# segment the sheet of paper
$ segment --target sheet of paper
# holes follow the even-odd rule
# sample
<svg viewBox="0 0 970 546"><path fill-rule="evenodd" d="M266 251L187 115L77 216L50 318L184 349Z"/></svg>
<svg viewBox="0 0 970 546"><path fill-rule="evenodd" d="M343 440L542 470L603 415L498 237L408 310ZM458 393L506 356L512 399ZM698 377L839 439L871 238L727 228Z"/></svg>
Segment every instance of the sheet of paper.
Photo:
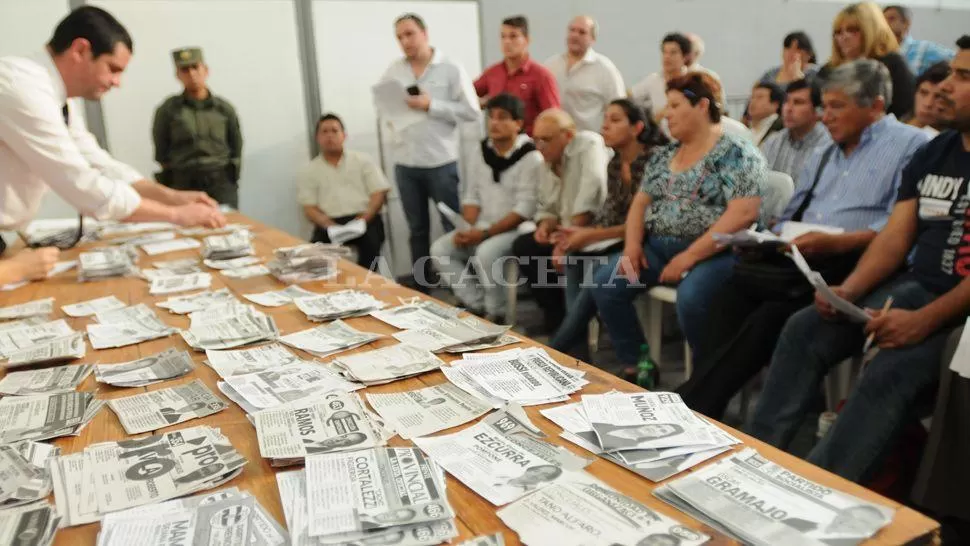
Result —
<svg viewBox="0 0 970 546"><path fill-rule="evenodd" d="M389 79L377 83L372 88L375 107L382 121L393 131L399 131L409 126L427 120L427 114L410 108L406 102L408 94L404 85L397 80Z"/></svg>
<svg viewBox="0 0 970 546"><path fill-rule="evenodd" d="M175 251L191 249L200 247L201 243L195 239L187 238L175 239L175 240L144 244L141 247L148 255L153 256Z"/></svg>

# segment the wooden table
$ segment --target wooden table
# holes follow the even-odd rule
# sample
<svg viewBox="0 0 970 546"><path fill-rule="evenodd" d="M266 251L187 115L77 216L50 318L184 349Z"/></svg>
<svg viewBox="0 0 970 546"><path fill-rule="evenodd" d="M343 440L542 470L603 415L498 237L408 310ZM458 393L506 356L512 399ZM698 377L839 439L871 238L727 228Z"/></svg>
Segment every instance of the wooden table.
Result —
<svg viewBox="0 0 970 546"><path fill-rule="evenodd" d="M163 321L178 328L188 327L188 319L152 305L169 296L149 296L147 282L132 277L79 284L73 271L48 280L0 294L0 307L52 296L56 298L54 318L65 318L75 330L83 331L92 318L67 318L60 306L113 294L130 305L145 302L154 308ZM918 544L939 542L939 525L931 519L726 426L721 426L742 440L742 447L752 447L768 458L812 480L859 497L898 508L894 521L868 543L873 544ZM273 469L260 455L254 429L238 406L232 403L229 408L217 414L164 429L186 428L203 424L220 428L249 462L241 476L227 484L250 492L285 527L285 521ZM586 470L618 490L687 525L700 528L713 537L711 544L733 544L733 541L651 496L656 484L599 457ZM502 530L507 545L519 545L517 534L505 527L496 515L496 508L449 475L447 496L457 513L461 540ZM342 262L337 279L302 285L315 292L337 291L351 286L365 289L391 306L399 304L399 298L421 295L348 262ZM95 392L102 398L122 397L200 379L217 394L218 374L201 363L205 353L193 353L197 368L183 378L143 388L118 388L97 383L91 374L79 389ZM56 439L65 454L76 452L93 443L128 438L113 412L105 407L79 436ZM121 348L96 351L89 349L83 362L118 363L157 353L171 346L191 351L178 335ZM641 389L589 365L547 348L551 355L563 365L584 370L590 383L581 393L602 393L613 389L630 392ZM301 243L298 239L239 215L231 215L230 221L249 224L256 237L254 243L258 256L268 257L275 248ZM212 270L212 289L227 287L237 295L283 288L271 275L241 280L230 279ZM293 304L276 308L260 308L273 317L283 335L314 326ZM446 382L442 372L435 372L367 389L371 392L383 393L417 389ZM95 544L99 523L59 530L54 543L61 546ZM530 417L548 436L548 440L586 456L590 454L559 437L560 429L540 415L536 406L526 409ZM397 330L373 317L347 319L355 328L389 335ZM141 255L139 266L148 267L155 261L199 256L198 250L188 250L151 257ZM388 336L356 350L365 351L398 343ZM395 435L390 445L410 445ZM77 257L78 248L65 253L65 259ZM525 338L522 346L539 345ZM104 244L88 243L79 250ZM447 361L456 358L450 355L439 355Z"/></svg>

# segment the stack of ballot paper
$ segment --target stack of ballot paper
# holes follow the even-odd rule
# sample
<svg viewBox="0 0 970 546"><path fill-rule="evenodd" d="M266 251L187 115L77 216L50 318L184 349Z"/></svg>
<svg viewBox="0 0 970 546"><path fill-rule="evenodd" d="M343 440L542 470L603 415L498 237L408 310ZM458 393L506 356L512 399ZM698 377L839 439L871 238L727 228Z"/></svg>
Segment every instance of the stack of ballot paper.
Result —
<svg viewBox="0 0 970 546"><path fill-rule="evenodd" d="M337 263L339 259L350 255L350 249L339 245L315 243L276 249L274 253L276 259L270 262L268 266L274 276L282 282L291 283L298 283L322 280L329 280L337 275Z"/></svg>
<svg viewBox="0 0 970 546"><path fill-rule="evenodd" d="M191 324L189 329L180 331L181 337L196 351L229 349L263 341L276 339L280 334L273 318L256 310L251 306L239 304L229 304L213 310L190 313Z"/></svg>
<svg viewBox="0 0 970 546"><path fill-rule="evenodd" d="M562 437L584 448L655 482L662 481L727 451L741 441L690 411L675 393L615 393L584 396L581 403L567 404L539 411L563 429ZM590 412L596 417L595 425L586 417Z"/></svg>
<svg viewBox="0 0 970 546"><path fill-rule="evenodd" d="M320 295L320 294L306 290L298 286L289 286L283 289L249 294L243 294L243 297L252 302L267 307L279 307L293 302L296 298L313 297Z"/></svg>
<svg viewBox="0 0 970 546"><path fill-rule="evenodd" d="M79 254L78 280L83 282L93 280L125 276L137 274L138 269L135 265L139 256L133 246L125 245L100 248L85 252Z"/></svg>
<svg viewBox="0 0 970 546"><path fill-rule="evenodd" d="M217 396L199 379L165 389L161 389L122 398L114 398L108 401L108 406L116 415L128 434L138 434L163 428L190 420L207 416L226 409L229 405Z"/></svg>
<svg viewBox="0 0 970 546"><path fill-rule="evenodd" d="M0 394L22 396L27 395L50 394L73 391L88 377L95 366L87 364L80 365L62 366L8 373L0 382Z"/></svg>
<svg viewBox="0 0 970 546"><path fill-rule="evenodd" d="M174 231L159 231L161 232L142 233L113 238L108 243L114 245L121 245L125 244L137 247L148 244L174 240L176 236Z"/></svg>
<svg viewBox="0 0 970 546"><path fill-rule="evenodd" d="M343 290L309 297L294 298L294 302L310 321L318 322L364 315L385 306L383 302L375 298L369 293L358 290Z"/></svg>
<svg viewBox="0 0 970 546"><path fill-rule="evenodd" d="M466 423L490 411L492 407L450 383L437 385L411 391L388 393L365 393L368 403L401 438L410 439L431 434Z"/></svg>
<svg viewBox="0 0 970 546"><path fill-rule="evenodd" d="M35 300L20 304L12 305L4 307L0 307L0 320L6 320L23 319L40 316L46 316L53 312L54 297L50 297L45 299Z"/></svg>
<svg viewBox="0 0 970 546"><path fill-rule="evenodd" d="M78 359L84 357L86 350L84 334L79 331L65 336L46 340L9 353L6 361L0 363L6 369L39 364L51 364L65 362Z"/></svg>
<svg viewBox="0 0 970 546"><path fill-rule="evenodd" d="M186 352L171 348L159 353L128 362L113 364L98 364L94 366L95 378L97 382L108 384L119 387L142 387L182 376L193 370L194 366L190 355Z"/></svg>
<svg viewBox="0 0 970 546"><path fill-rule="evenodd" d="M190 237L204 237L213 235L226 234L242 230L247 230L248 228L247 224L231 223L222 227L214 228L199 227L183 228L176 229L180 235Z"/></svg>
<svg viewBox="0 0 970 546"><path fill-rule="evenodd" d="M63 318L52 321L16 328L5 328L0 331L0 358L6 358L13 353L27 348L36 346L55 339L71 335L75 332Z"/></svg>
<svg viewBox="0 0 970 546"><path fill-rule="evenodd" d="M39 501L6 510L0 510L0 536L12 538L8 544L28 544L32 546L48 546L53 543L56 532L62 520L54 506L44 501Z"/></svg>
<svg viewBox="0 0 970 546"><path fill-rule="evenodd" d="M240 350L206 350L206 359L204 363L213 369L223 379L237 375L246 375L284 366L300 361L299 357L278 343L272 343L266 345Z"/></svg>
<svg viewBox="0 0 970 546"><path fill-rule="evenodd" d="M149 505L217 487L240 475L247 461L217 428L197 426L124 441L99 443L87 446L81 452L60 456L50 461L50 468L58 512L64 519L62 526L72 526L95 522L108 513ZM136 539L130 545L147 543Z"/></svg>
<svg viewBox="0 0 970 546"><path fill-rule="evenodd" d="M209 273L190 273L182 275L165 276L151 280L149 293L152 295L162 295L210 288L212 278Z"/></svg>
<svg viewBox="0 0 970 546"><path fill-rule="evenodd" d="M248 413L252 413L299 401L335 390L350 392L363 388L361 384L351 383L326 367L310 361L303 361L284 366L249 374L229 376L217 384L219 390Z"/></svg>
<svg viewBox="0 0 970 546"><path fill-rule="evenodd" d="M214 308L229 303L240 303L230 291L231 290L225 288L215 291L205 291L188 295L179 296L175 296L156 304L159 307L166 309L175 314L187 314Z"/></svg>
<svg viewBox="0 0 970 546"><path fill-rule="evenodd" d="M471 316L460 319L447 319L441 318L429 322L424 326L395 333L391 335L402 342L434 352L464 352L506 345L520 341L513 336L508 335L509 326L495 325L481 320L476 317Z"/></svg>
<svg viewBox="0 0 970 546"><path fill-rule="evenodd" d="M202 246L197 240L189 238L181 238L179 239L165 240L141 244L140 247L147 255L154 256L171 252L193 249Z"/></svg>
<svg viewBox="0 0 970 546"><path fill-rule="evenodd" d="M100 311L95 314L97 323L87 325L88 336L93 348L98 349L119 347L168 336L174 333L178 330L170 327L161 321L155 313L145 304L138 305L107 311Z"/></svg>
<svg viewBox="0 0 970 546"><path fill-rule="evenodd" d="M247 545L258 546L281 546L289 544L289 535L250 494L234 487L211 493L142 506L105 515L101 522L97 546L130 546L141 543L154 545L233 546Z"/></svg>
<svg viewBox="0 0 970 546"><path fill-rule="evenodd" d="M225 235L214 235L205 237L203 241L202 254L203 258L209 260L225 260L250 256L255 253L252 243L252 235L247 229L241 229Z"/></svg>
<svg viewBox="0 0 970 546"><path fill-rule="evenodd" d="M313 398L257 412L251 415L256 430L261 457L270 459L272 466L284 466L301 463L309 455L346 451L352 451L384 445L393 432L385 429L379 418L368 412L358 394L341 391L331 391L317 395Z"/></svg>
<svg viewBox="0 0 970 546"><path fill-rule="evenodd" d="M113 295L62 306L64 313L71 317L85 317L94 315L100 311L108 311L122 308L128 305Z"/></svg>
<svg viewBox="0 0 970 546"><path fill-rule="evenodd" d="M357 330L339 319L328 324L290 334L280 337L279 341L291 347L303 350L319 358L323 358L333 354L361 346L383 337L383 335Z"/></svg>
<svg viewBox="0 0 970 546"><path fill-rule="evenodd" d="M361 218L357 218L344 224L335 224L327 227L327 233L330 240L336 244L343 244L347 242L360 237L366 233L367 227L366 221Z"/></svg>
<svg viewBox="0 0 970 546"><path fill-rule="evenodd" d="M202 262L208 267L219 270L224 270L235 269L255 265L260 263L261 259L255 256L246 256L242 257L222 260L206 259Z"/></svg>
<svg viewBox="0 0 970 546"><path fill-rule="evenodd" d="M41 440L71 435L77 435L97 414L104 404L103 400L95 399L93 393L69 391L47 395L25 396L10 396L0 399L0 444L29 440Z"/></svg>
<svg viewBox="0 0 970 546"><path fill-rule="evenodd" d="M453 384L497 408L511 402L524 406L538 405L569 400L570 395L588 384L582 371L561 366L541 348L515 349L497 353L483 354L479 353L465 354L463 359L441 369L444 374Z"/></svg>
<svg viewBox="0 0 970 546"><path fill-rule="evenodd" d="M42 500L52 492L52 481L47 467L48 461L60 454L60 448L39 442L23 441L12 444L0 445L0 474L3 478L3 487L0 491L0 511Z"/></svg>
<svg viewBox="0 0 970 546"><path fill-rule="evenodd" d="M329 364L350 380L360 382L368 386L387 383L400 379L439 369L445 363L431 352L404 344L398 344L392 346L336 358Z"/></svg>

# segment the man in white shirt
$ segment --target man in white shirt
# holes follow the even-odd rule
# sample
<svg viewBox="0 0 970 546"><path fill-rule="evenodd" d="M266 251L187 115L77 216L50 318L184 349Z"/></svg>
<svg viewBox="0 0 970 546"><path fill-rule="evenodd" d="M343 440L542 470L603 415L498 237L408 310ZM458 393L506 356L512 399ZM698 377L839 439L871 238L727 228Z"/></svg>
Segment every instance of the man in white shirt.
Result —
<svg viewBox="0 0 970 546"><path fill-rule="evenodd" d="M666 92L667 82L687 73L687 62L690 57L693 45L687 36L678 32L674 32L664 36L661 43L662 71L650 74L631 88L631 97L634 102L650 114L656 120L661 120L666 106Z"/></svg>
<svg viewBox="0 0 970 546"><path fill-rule="evenodd" d="M321 153L297 174L297 200L304 210L304 214L315 226L312 242L332 243L329 228L354 222L359 226L358 235L349 239L338 241L357 248L357 264L377 271L377 260L386 235L380 212L385 203L390 186L377 164L365 154L343 148L346 136L342 120L334 114L326 114L317 123L316 138Z"/></svg>
<svg viewBox="0 0 970 546"><path fill-rule="evenodd" d="M34 217L49 186L83 215L126 221L165 221L185 226L199 225L217 227L226 224L214 201L201 192L178 192L146 179L131 167L114 159L100 147L73 110L77 105L68 100L75 97L98 100L113 87L117 87L132 54L132 41L125 28L106 11L91 6L84 6L73 11L59 23L45 50L32 58L18 57L0 57L0 218L0 227L20 227Z"/></svg>
<svg viewBox="0 0 970 546"><path fill-rule="evenodd" d="M489 99L486 105L488 116L488 138L481 143L481 153L475 155L469 168L469 178L466 182L462 199L462 217L468 225L440 237L431 247L431 255L444 283L449 286L465 308L494 322L504 321L506 289L502 279L505 262L502 258L510 254L518 225L535 214L537 181L544 166L542 154L536 150L531 138L524 134L525 106L522 100L510 94L501 94ZM465 273L469 262L474 268L474 273Z"/></svg>
<svg viewBox="0 0 970 546"><path fill-rule="evenodd" d="M752 93L748 108L748 113L750 120L750 128L756 145L760 146L769 135L784 128L780 115L780 111L785 100L785 92L776 83L762 81L756 83L752 90Z"/></svg>
<svg viewBox="0 0 970 546"><path fill-rule="evenodd" d="M551 57L545 63L556 78L560 92L562 108L574 118L578 129L598 132L602 126L604 114L607 106L614 99L625 97L626 93L622 76L612 61L605 56L593 50L592 46L596 39L598 29L595 21L590 16L577 16L569 23L566 43L568 48L565 53Z"/></svg>
<svg viewBox="0 0 970 546"><path fill-rule="evenodd" d="M404 57L393 62L384 73L382 80L397 80L410 91L406 103L410 109L421 114L421 118L402 127L386 126L390 134L395 165L395 177L410 233L409 242L417 287L426 292L434 278L428 258L430 249L430 224L428 201L441 202L453 210L459 209L458 185L459 179L457 162L460 146L459 123L479 120L480 111L471 80L461 66L445 57L441 51L430 46L425 22L417 15L409 13L397 18L394 29ZM455 228L445 217L440 218L447 232Z"/></svg>
<svg viewBox="0 0 970 546"><path fill-rule="evenodd" d="M685 33L692 45L691 52L687 56L687 71L695 71L704 72L708 74L721 84L721 79L716 72L703 66L699 62L705 51L705 44L702 38L698 35L694 33ZM724 98L722 95L721 102L724 103Z"/></svg>

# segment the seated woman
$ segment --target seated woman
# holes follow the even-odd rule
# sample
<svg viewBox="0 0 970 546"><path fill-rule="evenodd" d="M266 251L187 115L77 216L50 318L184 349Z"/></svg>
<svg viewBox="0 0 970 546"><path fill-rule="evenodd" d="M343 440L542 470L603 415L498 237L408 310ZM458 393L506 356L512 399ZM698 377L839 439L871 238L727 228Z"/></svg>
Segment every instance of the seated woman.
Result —
<svg viewBox="0 0 970 546"><path fill-rule="evenodd" d="M748 227L758 219L766 170L765 160L755 146L744 139L724 133L720 125L721 107L715 98L716 83L704 73L692 73L668 83L666 116L671 134L678 141L657 150L648 163L640 191L634 199L626 220L625 247L623 253L612 256L608 264L597 271L590 291L600 316L612 340L618 358L625 367L624 374L635 372L645 338L633 304L635 296L646 289L661 284L678 285L678 320L689 343L697 345L712 294L720 290L732 271L735 258L712 240L715 233L731 233Z"/></svg>
<svg viewBox="0 0 970 546"><path fill-rule="evenodd" d="M796 31L786 35L783 41L782 65L767 70L758 81L773 83L786 90L789 83L803 79L808 79L814 77L818 71L814 49L810 38L804 31Z"/></svg>
<svg viewBox="0 0 970 546"><path fill-rule="evenodd" d="M659 127L643 110L628 99L618 99L611 102L606 111L601 131L605 144L613 150L614 154L607 167L607 196L602 208L596 213L591 226L561 228L556 235L557 245L553 256L565 257L567 317L549 345L560 351L568 352L579 359L588 360L588 347L585 334L588 321L595 312L589 292L580 293L585 267L584 248L616 239L613 244L588 254L601 254L611 247L619 247L625 231L625 219L631 203L637 193L649 159L657 147L667 144L668 140Z"/></svg>
<svg viewBox="0 0 970 546"><path fill-rule="evenodd" d="M58 260L60 251L56 248L47 247L36 249L24 249L0 260L0 286L9 284L46 278Z"/></svg>

